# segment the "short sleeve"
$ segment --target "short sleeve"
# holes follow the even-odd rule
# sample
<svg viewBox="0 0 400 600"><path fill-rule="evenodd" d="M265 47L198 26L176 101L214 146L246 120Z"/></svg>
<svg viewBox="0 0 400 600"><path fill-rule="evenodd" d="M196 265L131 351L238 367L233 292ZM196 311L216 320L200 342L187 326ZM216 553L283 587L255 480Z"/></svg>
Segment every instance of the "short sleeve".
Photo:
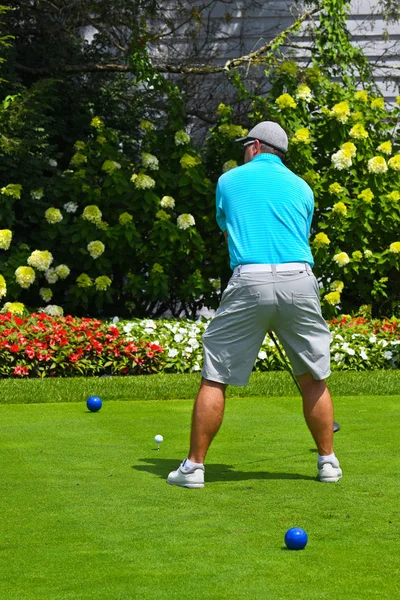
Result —
<svg viewBox="0 0 400 600"><path fill-rule="evenodd" d="M216 190L216 218L218 225L223 232L227 230L225 214L223 208L223 198L219 181Z"/></svg>

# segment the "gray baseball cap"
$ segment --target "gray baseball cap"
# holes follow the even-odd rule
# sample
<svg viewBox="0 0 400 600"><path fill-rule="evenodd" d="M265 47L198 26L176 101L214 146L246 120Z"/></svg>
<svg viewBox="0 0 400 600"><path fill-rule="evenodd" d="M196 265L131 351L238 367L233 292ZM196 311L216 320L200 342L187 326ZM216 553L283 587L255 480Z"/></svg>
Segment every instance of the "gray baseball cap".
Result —
<svg viewBox="0 0 400 600"><path fill-rule="evenodd" d="M282 127L278 123L271 121L264 121L259 123L248 132L247 136L234 140L237 142L243 142L255 140L259 140L261 142L285 153L288 147L288 138L286 133Z"/></svg>

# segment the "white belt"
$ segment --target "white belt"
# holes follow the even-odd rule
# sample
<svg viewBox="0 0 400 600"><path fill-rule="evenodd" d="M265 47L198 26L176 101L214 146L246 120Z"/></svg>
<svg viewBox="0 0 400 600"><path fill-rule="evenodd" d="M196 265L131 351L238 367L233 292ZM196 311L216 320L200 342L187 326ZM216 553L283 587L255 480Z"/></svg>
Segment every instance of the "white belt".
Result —
<svg viewBox="0 0 400 600"><path fill-rule="evenodd" d="M291 262L289 263L285 263L273 265L269 264L251 264L239 265L234 269L233 274L236 275L243 273L250 272L264 272L268 273L279 272L296 271L298 272L304 270L311 271L310 265L308 263L300 262Z"/></svg>

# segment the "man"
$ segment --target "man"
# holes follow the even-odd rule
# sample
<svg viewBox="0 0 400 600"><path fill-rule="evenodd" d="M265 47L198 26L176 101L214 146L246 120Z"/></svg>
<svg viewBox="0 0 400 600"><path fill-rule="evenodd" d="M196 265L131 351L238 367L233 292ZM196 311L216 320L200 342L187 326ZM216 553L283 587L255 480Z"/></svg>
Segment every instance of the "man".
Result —
<svg viewBox="0 0 400 600"><path fill-rule="evenodd" d="M325 382L330 373L330 333L321 313L318 284L312 272L313 259L308 241L314 206L313 192L304 180L292 173L282 162L288 146L287 134L276 122L264 121L252 128L246 137L236 140L244 144L244 165L229 171L219 178L216 193L216 219L227 240L233 274L222 296L221 303L203 338L204 361L201 386L194 405L189 454L177 470L168 474L168 483L191 488L204 487L204 460L208 449L222 422L227 384L246 385L266 333L271 329L275 332L288 355L302 392L304 416L318 450L318 478L324 482L337 482L343 474L333 451L333 410L331 398Z"/></svg>

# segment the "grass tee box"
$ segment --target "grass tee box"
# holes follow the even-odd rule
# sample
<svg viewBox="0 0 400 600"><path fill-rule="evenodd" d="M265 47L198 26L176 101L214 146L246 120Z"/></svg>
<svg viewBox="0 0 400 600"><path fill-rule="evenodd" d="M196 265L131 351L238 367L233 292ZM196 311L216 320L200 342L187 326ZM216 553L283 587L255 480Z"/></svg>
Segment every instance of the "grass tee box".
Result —
<svg viewBox="0 0 400 600"><path fill-rule="evenodd" d="M230 599L285 600L365 600L398 597L398 559L400 548L397 451L400 395L336 395L335 408L342 429L334 438L345 476L338 484L321 484L315 480L317 455L301 414L301 403L291 380L291 396L256 395L257 379L248 387L255 395L228 398L225 421L208 455L206 488L193 491L167 485L166 476L186 455L192 400L119 402L117 380L102 380L110 393L99 412L88 412L84 397L97 381L80 380L80 401L54 404L54 389L68 395L68 386L77 380L62 380L63 388L52 387L53 381L21 381L19 385L48 394L41 403L4 404L0 405L3 453L0 534L0 597L10 600L111 600ZM307 548L298 552L285 549L284 534L290 527L302 527L308 534ZM364 382L353 382L359 392L363 385L386 392L377 379L374 387L368 373ZM164 435L160 450L154 440L156 434ZM122 388L123 399L128 399L128 388ZM142 378L151 386L152 378Z"/></svg>
<svg viewBox="0 0 400 600"><path fill-rule="evenodd" d="M338 485L324 485L314 481L316 456L294 399L254 398L229 400L225 424L209 456L206 489L193 492L167 486L165 476L177 463L185 450L192 403L183 401L160 402L108 403L95 415L79 404L2 406L1 413L6 460L3 465L1 544L4 561L0 571L0 586L6 599L55 598L59 599L160 598L336 598L396 598L397 588L396 568L399 545L397 487L393 449L396 440L399 398L354 397L338 400L338 411L345 426L336 441L346 476ZM307 532L310 540L304 553L292 553L284 549L284 533L290 526L302 526ZM164 441L159 452L153 439L156 432L164 433ZM181 568L190 573L190 590L185 577L178 576ZM322 557L324 564L324 581L320 578Z"/></svg>
<svg viewBox="0 0 400 600"><path fill-rule="evenodd" d="M201 378L199 374L178 374L158 375L148 376L124 377L57 378L18 380L14 379L0 379L0 404L29 403L83 402L93 394L100 396L104 401L119 400L158 400L195 398ZM360 371L334 372L327 381L333 395L352 395L369 394L375 391L381 395L396 394L400 388L400 371L396 370L390 371ZM283 371L274 372L252 373L249 384L245 387L228 387L227 397L243 397L256 396L273 397L290 395L297 396L298 392L288 373Z"/></svg>

